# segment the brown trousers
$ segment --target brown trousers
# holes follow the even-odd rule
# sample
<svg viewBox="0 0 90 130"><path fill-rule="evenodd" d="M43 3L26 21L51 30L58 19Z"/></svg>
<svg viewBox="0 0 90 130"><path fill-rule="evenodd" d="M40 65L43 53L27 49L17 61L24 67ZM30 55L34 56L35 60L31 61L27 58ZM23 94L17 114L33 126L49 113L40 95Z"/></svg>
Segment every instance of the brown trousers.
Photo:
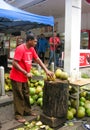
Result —
<svg viewBox="0 0 90 130"><path fill-rule="evenodd" d="M19 116L23 116L24 114L24 112L29 113L30 113L31 109L31 107L29 99L30 94L29 91L28 83L26 82L27 83L17 82L13 80L11 80L13 92L14 106L15 113L15 117L18 118Z"/></svg>

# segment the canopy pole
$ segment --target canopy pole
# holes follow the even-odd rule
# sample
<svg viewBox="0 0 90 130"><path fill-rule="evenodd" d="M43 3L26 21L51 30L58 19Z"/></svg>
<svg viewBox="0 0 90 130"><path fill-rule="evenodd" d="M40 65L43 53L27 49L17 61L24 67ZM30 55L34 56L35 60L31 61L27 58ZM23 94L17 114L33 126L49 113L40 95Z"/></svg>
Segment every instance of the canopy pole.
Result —
<svg viewBox="0 0 90 130"><path fill-rule="evenodd" d="M54 46L54 56L53 54L54 62L54 71L55 73L56 62L55 51L55 43ZM54 34L54 33L54 25L53 28L52 32L53 31L52 33ZM53 34L53 39L54 37L54 36Z"/></svg>
<svg viewBox="0 0 90 130"><path fill-rule="evenodd" d="M0 94L1 96L5 96L5 91L4 84L5 86L4 75L4 67L2 66L0 66Z"/></svg>

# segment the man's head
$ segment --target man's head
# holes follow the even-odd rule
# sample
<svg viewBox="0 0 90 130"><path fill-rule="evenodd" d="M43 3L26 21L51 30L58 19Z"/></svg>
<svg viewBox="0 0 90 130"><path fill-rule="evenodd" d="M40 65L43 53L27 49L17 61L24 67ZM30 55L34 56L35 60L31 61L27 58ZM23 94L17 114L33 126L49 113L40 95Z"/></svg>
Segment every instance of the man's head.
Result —
<svg viewBox="0 0 90 130"><path fill-rule="evenodd" d="M28 46L29 47L34 47L37 43L37 39L33 36L35 35L30 34L26 36L26 43Z"/></svg>
<svg viewBox="0 0 90 130"><path fill-rule="evenodd" d="M43 33L39 36L42 38L44 38L44 34Z"/></svg>

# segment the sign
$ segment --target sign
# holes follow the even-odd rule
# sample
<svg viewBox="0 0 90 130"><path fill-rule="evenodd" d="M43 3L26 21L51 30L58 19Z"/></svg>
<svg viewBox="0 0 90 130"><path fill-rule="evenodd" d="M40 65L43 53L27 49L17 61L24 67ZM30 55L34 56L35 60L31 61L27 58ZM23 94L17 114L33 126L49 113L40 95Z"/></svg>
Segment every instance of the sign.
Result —
<svg viewBox="0 0 90 130"><path fill-rule="evenodd" d="M90 0L86 0L87 3L90 4Z"/></svg>
<svg viewBox="0 0 90 130"><path fill-rule="evenodd" d="M80 62L79 66L82 67L89 67L90 65L90 53L88 52L80 52Z"/></svg>

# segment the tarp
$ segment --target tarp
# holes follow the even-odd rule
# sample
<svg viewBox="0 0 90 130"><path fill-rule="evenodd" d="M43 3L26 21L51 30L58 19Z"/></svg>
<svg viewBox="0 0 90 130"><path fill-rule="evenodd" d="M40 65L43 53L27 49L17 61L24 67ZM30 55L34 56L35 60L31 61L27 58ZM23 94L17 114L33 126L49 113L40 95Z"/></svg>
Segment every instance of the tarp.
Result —
<svg viewBox="0 0 90 130"><path fill-rule="evenodd" d="M51 16L44 16L38 15L31 13L27 12L12 6L2 0L0 0L0 29L3 30L5 28L11 27L15 26L22 25L30 24L32 27L34 23L34 26L38 26L35 24L43 24L47 25L54 26L54 18Z"/></svg>

